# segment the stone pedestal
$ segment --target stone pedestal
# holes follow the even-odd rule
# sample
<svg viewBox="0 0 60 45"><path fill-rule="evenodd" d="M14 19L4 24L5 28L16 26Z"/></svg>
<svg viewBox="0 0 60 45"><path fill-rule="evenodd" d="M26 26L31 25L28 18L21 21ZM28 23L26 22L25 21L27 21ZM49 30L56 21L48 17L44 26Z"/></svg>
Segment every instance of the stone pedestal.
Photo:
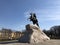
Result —
<svg viewBox="0 0 60 45"><path fill-rule="evenodd" d="M36 43L43 42L51 39L44 33L42 31L37 25L32 25L28 24L27 26L26 24L26 31L24 35L19 39L20 42L29 43Z"/></svg>

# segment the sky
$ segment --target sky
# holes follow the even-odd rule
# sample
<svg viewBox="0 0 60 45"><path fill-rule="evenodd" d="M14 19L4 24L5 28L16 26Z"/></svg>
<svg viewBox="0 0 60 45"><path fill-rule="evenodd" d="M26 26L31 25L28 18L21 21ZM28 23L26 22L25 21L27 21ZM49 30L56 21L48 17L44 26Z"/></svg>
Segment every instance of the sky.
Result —
<svg viewBox="0 0 60 45"><path fill-rule="evenodd" d="M40 28L43 30L44 29L48 29L46 30L51 29L49 28L56 25L60 25L60 0L0 0L0 30L2 28L6 28L15 30L19 30L20 31L25 29L25 25L30 24L32 24L32 22L31 22L28 20L27 20L29 17L29 13L34 12L32 13L36 13L36 14Z"/></svg>

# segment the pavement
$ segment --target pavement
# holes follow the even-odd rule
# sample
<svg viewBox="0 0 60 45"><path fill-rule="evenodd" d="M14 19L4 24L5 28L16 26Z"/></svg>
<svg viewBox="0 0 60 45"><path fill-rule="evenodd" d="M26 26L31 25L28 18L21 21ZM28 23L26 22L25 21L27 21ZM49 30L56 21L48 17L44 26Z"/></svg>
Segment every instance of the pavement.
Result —
<svg viewBox="0 0 60 45"><path fill-rule="evenodd" d="M27 43L21 43L16 40L12 40L14 41L8 41L0 42L0 45L60 45L60 40L52 40L39 43L35 44L29 43L31 44Z"/></svg>

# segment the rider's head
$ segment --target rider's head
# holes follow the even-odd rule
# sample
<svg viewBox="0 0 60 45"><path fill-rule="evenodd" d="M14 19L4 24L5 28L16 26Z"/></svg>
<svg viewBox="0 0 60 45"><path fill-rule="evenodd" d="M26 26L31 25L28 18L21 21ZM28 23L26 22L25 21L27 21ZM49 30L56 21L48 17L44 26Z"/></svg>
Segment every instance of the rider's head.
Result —
<svg viewBox="0 0 60 45"><path fill-rule="evenodd" d="M36 15L34 12L33 15Z"/></svg>

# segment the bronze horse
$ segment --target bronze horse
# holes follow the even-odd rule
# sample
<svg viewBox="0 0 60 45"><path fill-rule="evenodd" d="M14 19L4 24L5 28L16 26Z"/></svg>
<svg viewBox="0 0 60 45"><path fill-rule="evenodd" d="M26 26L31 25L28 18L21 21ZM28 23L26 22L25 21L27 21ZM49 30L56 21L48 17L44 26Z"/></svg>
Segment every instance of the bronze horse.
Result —
<svg viewBox="0 0 60 45"><path fill-rule="evenodd" d="M38 21L36 17L36 14L34 13L30 13L31 16L29 18L31 22L32 20L33 24L37 24L35 25L39 26Z"/></svg>

